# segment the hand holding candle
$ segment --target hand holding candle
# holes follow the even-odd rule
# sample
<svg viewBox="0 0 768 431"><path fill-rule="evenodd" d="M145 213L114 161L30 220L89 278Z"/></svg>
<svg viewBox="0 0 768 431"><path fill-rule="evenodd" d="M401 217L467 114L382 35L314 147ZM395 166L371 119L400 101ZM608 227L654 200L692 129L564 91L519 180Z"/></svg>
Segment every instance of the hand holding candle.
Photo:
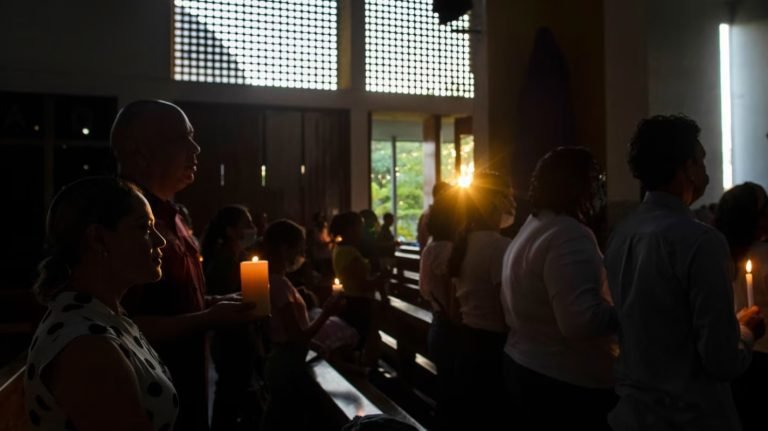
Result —
<svg viewBox="0 0 768 431"><path fill-rule="evenodd" d="M752 263L750 259L748 259L746 265L746 279L747 301L747 307L750 308L754 305L753 276L752 273Z"/></svg>
<svg viewBox="0 0 768 431"><path fill-rule="evenodd" d="M240 267L241 286L243 301L257 305L257 316L269 316L271 310L270 303L268 262L259 260L257 256L250 261L241 262Z"/></svg>

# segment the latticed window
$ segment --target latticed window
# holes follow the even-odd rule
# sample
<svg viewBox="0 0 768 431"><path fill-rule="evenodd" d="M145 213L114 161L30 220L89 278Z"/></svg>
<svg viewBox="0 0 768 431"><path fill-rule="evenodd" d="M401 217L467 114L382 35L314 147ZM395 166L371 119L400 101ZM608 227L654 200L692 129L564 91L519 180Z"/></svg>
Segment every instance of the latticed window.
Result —
<svg viewBox="0 0 768 431"><path fill-rule="evenodd" d="M366 75L366 89L373 92L462 97L470 98L474 97L474 84L470 61L469 34L458 30L466 30L470 20L467 15L448 25L439 25L437 14L432 11L432 0L393 1L389 0L365 0Z"/></svg>
<svg viewBox="0 0 768 431"><path fill-rule="evenodd" d="M338 43L338 1L332 0L175 0L174 53L174 76L176 80L310 89L335 90L338 85L337 61Z"/></svg>

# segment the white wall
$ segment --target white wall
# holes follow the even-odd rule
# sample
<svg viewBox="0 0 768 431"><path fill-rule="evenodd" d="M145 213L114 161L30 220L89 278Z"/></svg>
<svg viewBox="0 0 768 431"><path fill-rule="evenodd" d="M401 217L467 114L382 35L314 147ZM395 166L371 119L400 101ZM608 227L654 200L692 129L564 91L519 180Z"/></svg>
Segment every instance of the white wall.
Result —
<svg viewBox="0 0 768 431"><path fill-rule="evenodd" d="M719 200L722 193L722 162L720 112L719 39L719 23L728 22L728 6L726 0L650 0L648 12L648 48L649 114L685 114L698 122L702 130L700 138L707 153L706 164L710 179L710 184L705 194L694 206Z"/></svg>
<svg viewBox="0 0 768 431"><path fill-rule="evenodd" d="M139 98L160 98L174 100L243 103L277 106L347 109L351 111L350 135L351 139L352 208L367 208L369 197L368 166L369 148L367 118L370 111L405 111L447 115L472 113L472 100L366 93L364 87L362 53L364 49L362 1L347 0L353 24L350 39L352 58L350 68L353 74L349 88L336 91L299 90L201 83L176 82L171 79L172 2L168 0L72 0L64 1L42 0L3 0L0 4L0 90L30 92L117 96L121 105Z"/></svg>
<svg viewBox="0 0 768 431"><path fill-rule="evenodd" d="M732 69L733 131L734 184L750 181L757 182L763 186L768 187L768 122L768 0L750 0L742 5L737 12L735 21L732 27Z"/></svg>

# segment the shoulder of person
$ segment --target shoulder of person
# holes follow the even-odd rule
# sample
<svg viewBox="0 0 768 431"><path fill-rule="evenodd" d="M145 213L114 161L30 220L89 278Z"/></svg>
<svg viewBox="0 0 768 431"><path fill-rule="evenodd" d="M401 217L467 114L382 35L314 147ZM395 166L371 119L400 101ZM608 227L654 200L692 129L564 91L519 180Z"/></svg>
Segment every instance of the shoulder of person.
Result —
<svg viewBox="0 0 768 431"><path fill-rule="evenodd" d="M559 215L551 220L551 224L547 235L550 235L555 242L563 242L581 239L587 239L591 241L595 241L595 235L587 226L572 217L563 215Z"/></svg>
<svg viewBox="0 0 768 431"><path fill-rule="evenodd" d="M269 281L270 289L285 289L290 290L295 288L290 281L290 280L283 276L279 275L269 274Z"/></svg>

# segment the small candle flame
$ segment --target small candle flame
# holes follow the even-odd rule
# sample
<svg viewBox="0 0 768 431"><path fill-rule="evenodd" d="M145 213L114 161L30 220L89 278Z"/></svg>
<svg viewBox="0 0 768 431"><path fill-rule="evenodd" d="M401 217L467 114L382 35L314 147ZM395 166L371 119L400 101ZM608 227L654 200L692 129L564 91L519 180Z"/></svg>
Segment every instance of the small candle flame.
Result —
<svg viewBox="0 0 768 431"><path fill-rule="evenodd" d="M252 257L251 261L253 262L257 262L259 261L259 257L257 256L253 256L255 257Z"/></svg>
<svg viewBox="0 0 768 431"><path fill-rule="evenodd" d="M334 279L334 284L336 284L336 285L340 284L340 280L337 278Z"/></svg>
<svg viewBox="0 0 768 431"><path fill-rule="evenodd" d="M751 273L752 271L752 264L751 259L748 259L746 265L746 271L747 273Z"/></svg>
<svg viewBox="0 0 768 431"><path fill-rule="evenodd" d="M343 239L341 235L335 237L335 242L338 243L342 242Z"/></svg>

